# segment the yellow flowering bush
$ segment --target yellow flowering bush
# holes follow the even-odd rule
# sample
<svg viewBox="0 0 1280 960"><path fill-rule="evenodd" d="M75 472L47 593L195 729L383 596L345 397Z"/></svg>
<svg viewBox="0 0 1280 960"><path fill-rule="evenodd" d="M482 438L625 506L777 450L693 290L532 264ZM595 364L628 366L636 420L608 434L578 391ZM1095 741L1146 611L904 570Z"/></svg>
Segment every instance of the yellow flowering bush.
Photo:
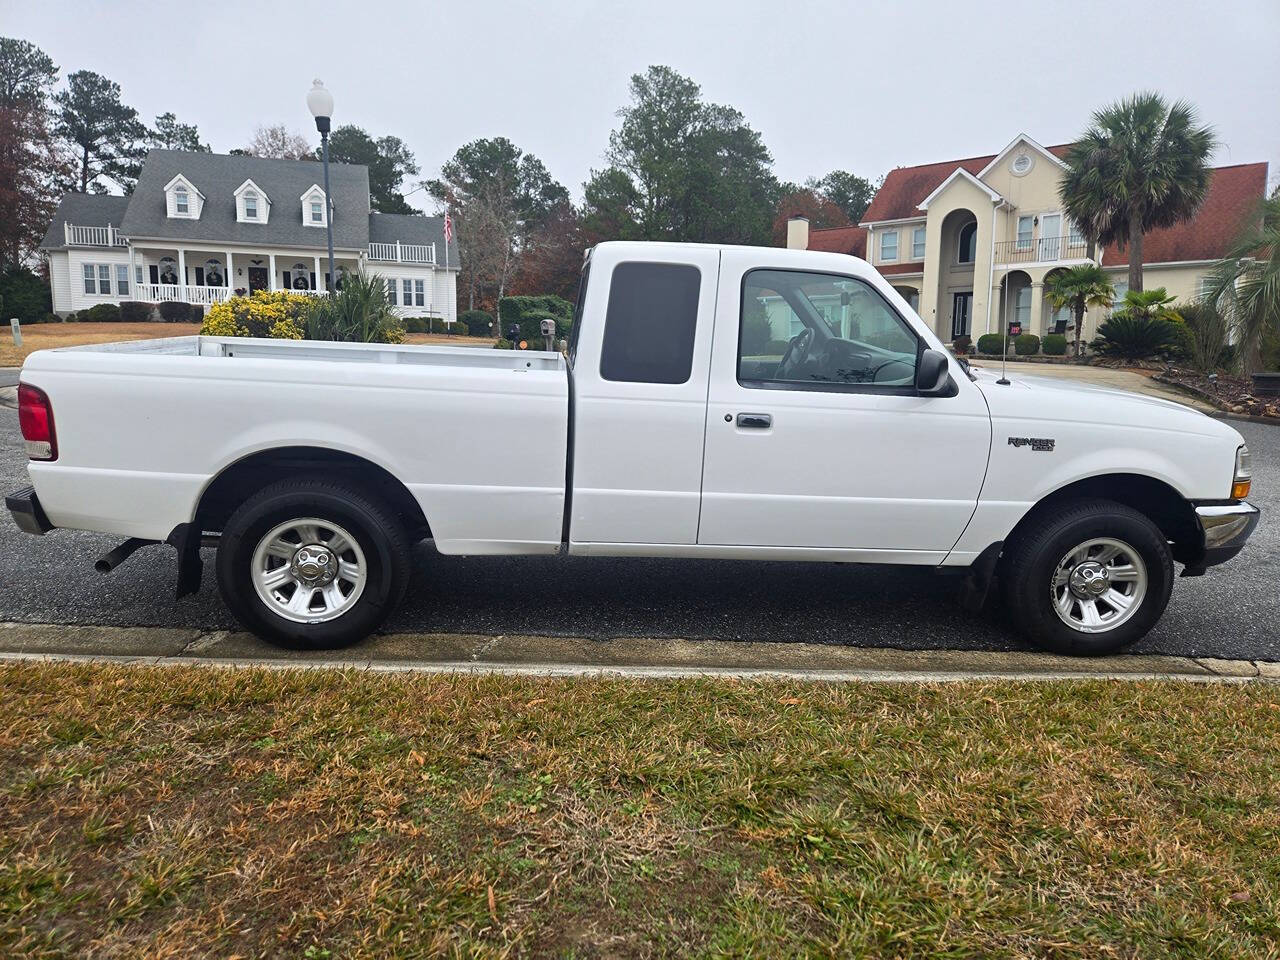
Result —
<svg viewBox="0 0 1280 960"><path fill-rule="evenodd" d="M308 316L314 300L307 296L288 292L259 290L246 297L233 297L222 303L213 305L206 315L201 331L204 335L301 339L305 337Z"/></svg>

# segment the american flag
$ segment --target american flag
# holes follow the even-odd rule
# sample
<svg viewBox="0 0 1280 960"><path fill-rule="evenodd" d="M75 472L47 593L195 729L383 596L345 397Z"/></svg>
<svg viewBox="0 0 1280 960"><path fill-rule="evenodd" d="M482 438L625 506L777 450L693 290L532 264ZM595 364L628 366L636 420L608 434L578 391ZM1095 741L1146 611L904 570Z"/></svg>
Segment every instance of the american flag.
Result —
<svg viewBox="0 0 1280 960"><path fill-rule="evenodd" d="M452 240L453 232L453 223L450 214L446 211L443 228L444 230L444 236L446 244Z"/></svg>

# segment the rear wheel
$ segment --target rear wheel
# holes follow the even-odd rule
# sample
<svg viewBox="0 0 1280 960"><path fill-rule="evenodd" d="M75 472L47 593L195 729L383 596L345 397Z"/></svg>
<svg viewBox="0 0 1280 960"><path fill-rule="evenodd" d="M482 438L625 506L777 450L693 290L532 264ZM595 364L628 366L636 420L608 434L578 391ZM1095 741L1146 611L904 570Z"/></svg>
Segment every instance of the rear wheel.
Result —
<svg viewBox="0 0 1280 960"><path fill-rule="evenodd" d="M284 480L263 489L231 514L220 539L217 558L217 578L224 601L242 624L258 636L278 645L299 649L334 649L358 642L379 627L401 601L408 581L410 557L406 535L395 515L383 502L358 489L329 481Z"/></svg>
<svg viewBox="0 0 1280 960"><path fill-rule="evenodd" d="M1025 530L1019 531L1003 561L1002 580L1006 604L1017 628L1035 644L1058 653L1095 655L1113 652L1138 640L1155 625L1168 603L1173 579L1173 561L1163 532L1144 515L1119 503L1099 500L1070 503L1031 522Z"/></svg>

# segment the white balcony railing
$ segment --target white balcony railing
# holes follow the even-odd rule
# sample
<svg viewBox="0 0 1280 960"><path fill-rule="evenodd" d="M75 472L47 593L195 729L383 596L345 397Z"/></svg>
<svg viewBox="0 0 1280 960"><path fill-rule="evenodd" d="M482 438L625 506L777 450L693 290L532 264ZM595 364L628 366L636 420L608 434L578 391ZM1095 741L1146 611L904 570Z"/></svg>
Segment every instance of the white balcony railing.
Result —
<svg viewBox="0 0 1280 960"><path fill-rule="evenodd" d="M112 226L82 226L64 222L64 231L65 241L68 246L127 246L127 240Z"/></svg>
<svg viewBox="0 0 1280 960"><path fill-rule="evenodd" d="M1085 259L1087 251L1087 244L1083 238L1067 236L1053 236L1030 239L996 242L996 263L1001 264L1033 263Z"/></svg>
<svg viewBox="0 0 1280 960"><path fill-rule="evenodd" d="M436 264L436 252L434 243L426 245L403 244L398 241L394 243L370 243L368 250L368 259L372 261L426 264Z"/></svg>

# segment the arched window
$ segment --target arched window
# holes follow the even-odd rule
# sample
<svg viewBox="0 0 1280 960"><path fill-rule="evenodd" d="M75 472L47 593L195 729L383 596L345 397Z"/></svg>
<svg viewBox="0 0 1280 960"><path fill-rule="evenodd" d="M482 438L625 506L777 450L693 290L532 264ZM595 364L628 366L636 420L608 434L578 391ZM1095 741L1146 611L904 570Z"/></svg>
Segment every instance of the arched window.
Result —
<svg viewBox="0 0 1280 960"><path fill-rule="evenodd" d="M174 190L175 206L176 213L184 216L189 215L189 197L186 188L180 185Z"/></svg>
<svg viewBox="0 0 1280 960"><path fill-rule="evenodd" d="M969 222L960 229L958 240L958 263L974 263L976 255L976 235L977 227L976 222Z"/></svg>

